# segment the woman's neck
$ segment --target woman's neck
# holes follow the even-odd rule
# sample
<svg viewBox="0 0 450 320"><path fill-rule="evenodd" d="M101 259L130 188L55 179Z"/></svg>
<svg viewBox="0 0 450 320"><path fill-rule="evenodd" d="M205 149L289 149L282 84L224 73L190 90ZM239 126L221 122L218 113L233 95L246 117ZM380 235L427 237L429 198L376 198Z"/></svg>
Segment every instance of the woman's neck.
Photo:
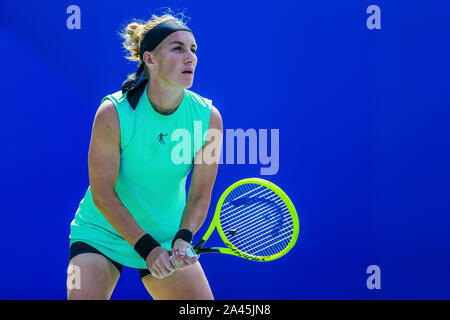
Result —
<svg viewBox="0 0 450 320"><path fill-rule="evenodd" d="M184 88L169 88L151 79L150 78L149 84L147 90L147 95L151 104L156 111L163 114L170 114L174 112L178 107L181 103L184 96Z"/></svg>

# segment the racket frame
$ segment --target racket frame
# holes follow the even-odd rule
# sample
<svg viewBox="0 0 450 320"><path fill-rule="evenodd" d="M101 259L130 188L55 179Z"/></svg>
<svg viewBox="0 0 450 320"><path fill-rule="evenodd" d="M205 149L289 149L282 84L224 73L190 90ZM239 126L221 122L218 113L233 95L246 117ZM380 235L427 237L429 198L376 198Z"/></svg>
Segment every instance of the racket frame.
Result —
<svg viewBox="0 0 450 320"><path fill-rule="evenodd" d="M299 233L299 221L296 209L288 196L278 186L271 182L260 178L246 178L236 182L227 188L222 194L218 201L212 221L202 238L193 248L197 254L208 253L214 252L233 255L255 261L269 261L277 259L284 255L289 251L290 251L297 241ZM268 256L256 256L245 253L236 248L227 238L220 224L220 212L224 201L231 191L244 184L257 184L268 188L280 197L286 205L291 215L293 226L293 234L288 246L278 253ZM216 247L202 248L202 245L208 240L214 229L217 229L221 239L227 247Z"/></svg>

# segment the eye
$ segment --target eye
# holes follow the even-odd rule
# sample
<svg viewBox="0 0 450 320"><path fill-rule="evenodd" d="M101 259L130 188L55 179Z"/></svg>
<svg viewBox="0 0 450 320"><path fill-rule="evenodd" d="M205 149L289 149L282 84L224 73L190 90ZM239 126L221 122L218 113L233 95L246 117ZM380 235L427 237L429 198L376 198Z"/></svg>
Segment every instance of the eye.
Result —
<svg viewBox="0 0 450 320"><path fill-rule="evenodd" d="M185 50L180 46L176 47L171 50L175 51L178 50L180 51ZM191 48L191 52L195 54L197 50L195 48Z"/></svg>

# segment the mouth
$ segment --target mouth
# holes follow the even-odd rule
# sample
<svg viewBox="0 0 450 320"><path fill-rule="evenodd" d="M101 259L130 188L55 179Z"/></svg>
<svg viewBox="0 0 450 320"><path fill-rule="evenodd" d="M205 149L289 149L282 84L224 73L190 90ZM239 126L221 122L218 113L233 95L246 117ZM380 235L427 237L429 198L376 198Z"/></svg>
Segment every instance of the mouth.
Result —
<svg viewBox="0 0 450 320"><path fill-rule="evenodd" d="M193 71L189 70L186 70L182 72L183 75L184 73L184 75L189 77L193 77L193 73L194 75Z"/></svg>

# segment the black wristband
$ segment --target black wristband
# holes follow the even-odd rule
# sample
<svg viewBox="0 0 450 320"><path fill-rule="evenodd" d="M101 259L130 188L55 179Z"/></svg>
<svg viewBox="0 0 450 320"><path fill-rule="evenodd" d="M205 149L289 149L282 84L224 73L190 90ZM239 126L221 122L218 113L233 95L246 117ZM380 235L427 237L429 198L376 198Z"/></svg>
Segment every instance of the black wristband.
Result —
<svg viewBox="0 0 450 320"><path fill-rule="evenodd" d="M190 243L192 242L193 235L192 231L191 231L187 229L180 229L176 234L172 242L172 249L174 244L177 239L182 239L187 242Z"/></svg>
<svg viewBox="0 0 450 320"><path fill-rule="evenodd" d="M152 250L160 245L155 239L148 234L146 234L140 238L136 243L134 246L135 251L145 260L149 254Z"/></svg>

